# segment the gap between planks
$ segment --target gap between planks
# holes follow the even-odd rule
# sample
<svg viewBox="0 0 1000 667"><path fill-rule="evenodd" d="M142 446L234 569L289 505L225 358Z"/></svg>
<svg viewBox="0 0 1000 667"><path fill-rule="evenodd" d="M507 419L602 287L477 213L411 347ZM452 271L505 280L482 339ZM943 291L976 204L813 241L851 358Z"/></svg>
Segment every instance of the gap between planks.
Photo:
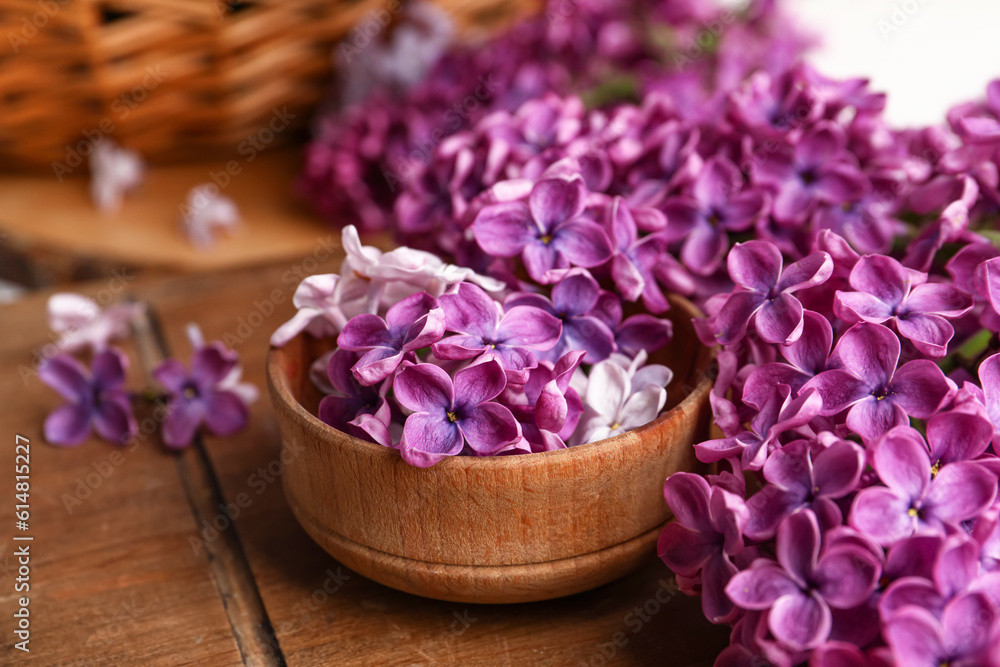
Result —
<svg viewBox="0 0 1000 667"><path fill-rule="evenodd" d="M230 524L213 540L198 539L205 551L211 575L224 607L239 651L245 665L252 667L286 667L286 661L268 615L232 518L227 516ZM197 530L212 523L226 503L220 484L205 449L203 439L199 435L191 446L176 456L177 469ZM147 302L143 314L132 321L140 364L149 386L153 386L152 369L170 353L163 331L152 305Z"/></svg>

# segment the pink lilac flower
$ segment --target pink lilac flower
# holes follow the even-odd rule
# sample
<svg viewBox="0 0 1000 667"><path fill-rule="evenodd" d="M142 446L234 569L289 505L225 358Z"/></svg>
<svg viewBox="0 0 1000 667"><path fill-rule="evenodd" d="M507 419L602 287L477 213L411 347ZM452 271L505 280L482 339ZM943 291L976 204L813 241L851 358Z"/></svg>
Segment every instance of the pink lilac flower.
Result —
<svg viewBox="0 0 1000 667"><path fill-rule="evenodd" d="M791 344L781 347L780 352L787 362L768 362L754 368L744 383L743 392L743 402L761 409L780 384L787 384L796 395L803 385L816 375L828 369L833 339L832 327L828 319L815 312L806 310L803 319L803 332L800 338Z"/></svg>
<svg viewBox="0 0 1000 667"><path fill-rule="evenodd" d="M298 310L291 320L282 325L273 333L270 341L271 345L280 347L304 331L316 337L322 337L334 335L345 325L347 320L338 302L337 286L342 278L335 274L309 276L300 283L293 296L293 303Z"/></svg>
<svg viewBox="0 0 1000 667"><path fill-rule="evenodd" d="M680 259L692 272L702 275L710 275L716 272L729 248L729 232L744 232L751 228L768 204L768 195L761 189L743 189L743 180L737 166L723 156L715 156L706 162L691 186L689 196L680 196L668 199L662 206L670 223L668 229L671 238L684 238Z"/></svg>
<svg viewBox="0 0 1000 667"><path fill-rule="evenodd" d="M870 551L849 543L829 545L821 550L821 533L816 517L809 509L802 509L788 516L780 525L777 536L777 562L767 559L757 559L748 569L734 575L725 590L736 605L747 609L768 610L768 627L775 637L796 651L819 647L829 637L832 626L831 607L846 609L855 607L869 598L875 588L880 571L880 563Z"/></svg>
<svg viewBox="0 0 1000 667"><path fill-rule="evenodd" d="M943 531L977 515L993 503L997 490L997 478L979 464L968 461L955 462L933 470L927 447L919 433L908 426L899 426L887 432L874 446L873 466L884 486L869 487L861 491L855 499L850 516L851 525L868 535L885 547L918 531Z"/></svg>
<svg viewBox="0 0 1000 667"><path fill-rule="evenodd" d="M838 292L834 305L834 312L846 322L861 321L881 324L890 321L894 323L898 331L926 355L936 357L945 356L949 342L954 334L954 329L946 318L957 318L969 311L973 304L967 293L952 285L944 283L928 282L926 274L908 269L890 257L879 255L861 257L850 274L850 284L855 292Z"/></svg>
<svg viewBox="0 0 1000 667"><path fill-rule="evenodd" d="M804 385L803 390L814 387L823 399L822 415L831 416L847 410L846 425L869 442L896 426L909 424L910 415L924 420L933 415L953 393L955 386L931 360L917 359L897 367L900 355L900 340L885 326L862 322L845 332L835 347L834 356L839 360L841 367L822 372Z"/></svg>
<svg viewBox="0 0 1000 667"><path fill-rule="evenodd" d="M641 298L646 309L653 313L661 313L670 308L654 273L666 250L666 238L660 234L649 234L640 239L638 235L638 227L633 213L623 197L615 197L606 211L606 226L610 231L610 236L618 247L611 261L611 275L617 289L626 300L635 302ZM656 209L648 209L652 214L662 216Z"/></svg>
<svg viewBox="0 0 1000 667"><path fill-rule="evenodd" d="M163 442L170 448L184 448L191 444L201 427L215 436L229 436L243 429L249 420L247 394L234 386L234 372L238 374L239 356L218 341L195 347L189 368L177 359L166 359L154 369L153 376L168 394L167 416L163 426Z"/></svg>
<svg viewBox="0 0 1000 667"><path fill-rule="evenodd" d="M820 122L806 132L787 153L777 153L760 163L756 177L758 181L776 190L772 213L779 222L787 224L803 223L821 204L838 204L855 199L869 187L847 150L843 129L833 123Z"/></svg>
<svg viewBox="0 0 1000 667"><path fill-rule="evenodd" d="M94 356L90 370L68 354L60 354L43 362L39 369L39 378L66 399L67 403L53 411L45 420L44 433L46 440L51 444L71 446L79 445L89 437L92 429L103 439L116 444L125 444L138 430L129 395L124 386L129 365L127 356L118 348L109 347Z"/></svg>
<svg viewBox="0 0 1000 667"><path fill-rule="evenodd" d="M506 383L505 371L495 359L488 359L455 372L454 380L441 368L433 364L408 365L394 378L393 386L397 400L404 407L413 411L405 420L400 449L405 461L420 467L428 467L448 456L458 455L466 444L478 454L492 454L521 439L520 426L509 409L492 401L504 390Z"/></svg>
<svg viewBox="0 0 1000 667"><path fill-rule="evenodd" d="M758 540L766 540L773 537L782 519L801 507L808 507L814 512L821 528L827 530L842 523L841 510L834 501L850 494L858 484L865 465L864 450L852 442L841 440L815 452L808 440L800 440L788 444L773 453L767 460L762 469L763 475L768 484L747 501L750 516L745 529L746 536Z"/></svg>
<svg viewBox="0 0 1000 667"><path fill-rule="evenodd" d="M387 386L379 387L369 386L359 382L352 371L359 359L359 354L338 348L329 358L327 369L328 380L334 393L326 396L321 400L318 409L318 416L324 422L340 430L385 446L392 446L392 439L387 428L390 421L390 407L384 396L384 390Z"/></svg>
<svg viewBox="0 0 1000 667"><path fill-rule="evenodd" d="M445 332L445 315L435 299L424 291L401 300L389 309L384 319L376 315L362 313L351 319L340 333L336 342L341 349L362 353L353 368L353 374L363 385L374 385L394 373L407 354L428 346L439 341Z"/></svg>
<svg viewBox="0 0 1000 667"><path fill-rule="evenodd" d="M456 334L445 337L432 346L435 357L447 360L464 360L484 355L498 360L511 377L526 379L526 371L537 365L537 360L532 350L543 351L551 349L558 343L562 326L558 319L541 308L525 305L512 307L505 312L499 303L492 299L481 289L468 283L460 283L456 292L443 295L438 301L444 313L447 330Z"/></svg>
<svg viewBox="0 0 1000 667"><path fill-rule="evenodd" d="M711 487L702 476L682 472L671 476L665 484L664 496L676 519L666 525L658 540L658 554L677 575L687 577L701 576L703 612L710 621L718 623L732 619L736 612L732 602L725 594L725 589L731 578L738 570L732 559L741 555L744 550L742 531L749 515L741 497L720 487Z"/></svg>
<svg viewBox="0 0 1000 667"><path fill-rule="evenodd" d="M944 665L969 666L991 664L989 654L993 639L991 635L997 621L997 609L983 593L971 593L957 598L948 604L939 620L926 610L916 606L910 606L896 613L886 624L884 634L896 660L902 665Z"/></svg>
<svg viewBox="0 0 1000 667"><path fill-rule="evenodd" d="M553 287L550 300L540 294L514 293L505 300L504 307L509 311L515 307L529 306L543 310L560 319L562 324L561 335L557 344L542 355L550 360L558 359L571 350L582 350L586 353L583 362L590 364L604 361L616 348L614 332L605 322L591 314L598 305L601 290L598 282L584 269L573 269Z"/></svg>
<svg viewBox="0 0 1000 667"><path fill-rule="evenodd" d="M533 188L527 202L521 201L489 205L479 212L472 226L477 243L485 252L498 257L510 257L521 256L528 274L539 283L554 283L558 274L553 271L578 266L588 268L602 264L612 257L612 245L601 226L583 216L586 196L585 187L581 178L554 177L540 180Z"/></svg>
<svg viewBox="0 0 1000 667"><path fill-rule="evenodd" d="M733 247L728 258L729 274L740 289L732 293L716 318L716 337L721 344L730 344L743 337L749 323L753 322L760 338L766 342L787 344L796 341L802 333L803 321L803 309L801 304L792 294L796 291L823 283L832 274L833 266L830 256L824 252L813 254L782 269L782 257L777 247L765 241L749 241Z"/></svg>

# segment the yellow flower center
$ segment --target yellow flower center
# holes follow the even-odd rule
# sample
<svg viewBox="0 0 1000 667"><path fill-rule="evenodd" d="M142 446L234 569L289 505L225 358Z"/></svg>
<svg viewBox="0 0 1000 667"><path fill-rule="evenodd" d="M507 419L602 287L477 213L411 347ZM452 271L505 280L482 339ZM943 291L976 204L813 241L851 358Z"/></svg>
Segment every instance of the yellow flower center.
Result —
<svg viewBox="0 0 1000 667"><path fill-rule="evenodd" d="M908 515L911 517L917 517L918 515L918 510L914 508L910 508L908 511Z"/></svg>
<svg viewBox="0 0 1000 667"><path fill-rule="evenodd" d="M546 235L541 237L541 241L546 245L550 244L553 238L551 235Z"/></svg>
<svg viewBox="0 0 1000 667"><path fill-rule="evenodd" d="M453 423L457 421L459 419L458 418L457 414L453 411L448 411L446 414L449 421Z"/></svg>

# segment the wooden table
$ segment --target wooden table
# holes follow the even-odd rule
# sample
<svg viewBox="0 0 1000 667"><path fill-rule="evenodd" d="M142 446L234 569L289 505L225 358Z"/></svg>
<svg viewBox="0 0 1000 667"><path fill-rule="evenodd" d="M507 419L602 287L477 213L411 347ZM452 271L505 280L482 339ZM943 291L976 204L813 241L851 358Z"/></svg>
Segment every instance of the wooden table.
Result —
<svg viewBox="0 0 1000 667"><path fill-rule="evenodd" d="M344 568L314 544L295 521L285 501L280 482L279 435L266 394L263 372L269 334L293 312L290 300L304 258L268 267L170 279L140 277L128 283L127 293L152 305L160 323L147 357L174 351L185 361L189 353L183 331L186 321L198 321L209 339L227 337L242 354L247 377L263 390L247 431L230 439L211 439L180 454L171 454L154 437L128 450L95 439L75 448L52 447L42 441L41 424L59 398L33 375L33 352L48 342L44 292L0 309L3 330L0 346L0 437L5 439L0 470L0 625L1 664L74 665L517 665L709 665L727 641L727 631L705 622L697 601L676 592L669 571L651 553L647 566L622 580L590 592L548 602L508 606L463 605L424 599L383 587ZM13 649L18 563L13 550L30 543L30 654ZM31 442L30 530L15 531L13 473L16 433ZM93 296L110 287L111 276L80 289ZM132 387L142 387L142 369L135 363ZM340 264L335 255L323 265L330 271ZM14 535L34 537L32 542L13 542ZM271 314L266 301L282 301Z"/></svg>

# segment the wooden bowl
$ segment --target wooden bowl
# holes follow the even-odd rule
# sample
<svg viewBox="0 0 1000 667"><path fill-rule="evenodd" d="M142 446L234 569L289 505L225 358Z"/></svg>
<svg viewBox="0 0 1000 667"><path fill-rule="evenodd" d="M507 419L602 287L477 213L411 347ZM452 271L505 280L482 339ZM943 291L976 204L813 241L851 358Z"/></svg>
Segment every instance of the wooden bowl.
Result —
<svg viewBox="0 0 1000 667"><path fill-rule="evenodd" d="M689 301L672 296L669 316L674 322L674 340L656 360L673 368L676 377L668 388L668 408L658 419L640 428L599 442L551 452L501 457L452 457L423 470L405 463L397 451L352 437L327 425L314 416L319 396L308 377L309 364L320 354L315 340L301 335L283 348L269 351L268 384L283 438L284 490L294 514L312 538L340 562L364 576L394 588L431 598L469 603L515 603L555 598L594 588L629 573L653 556L657 537L670 514L662 495L665 478L676 471L697 469L692 444L706 436L710 415L708 398L712 383L707 373L714 354L697 339L690 319L699 313Z"/></svg>

